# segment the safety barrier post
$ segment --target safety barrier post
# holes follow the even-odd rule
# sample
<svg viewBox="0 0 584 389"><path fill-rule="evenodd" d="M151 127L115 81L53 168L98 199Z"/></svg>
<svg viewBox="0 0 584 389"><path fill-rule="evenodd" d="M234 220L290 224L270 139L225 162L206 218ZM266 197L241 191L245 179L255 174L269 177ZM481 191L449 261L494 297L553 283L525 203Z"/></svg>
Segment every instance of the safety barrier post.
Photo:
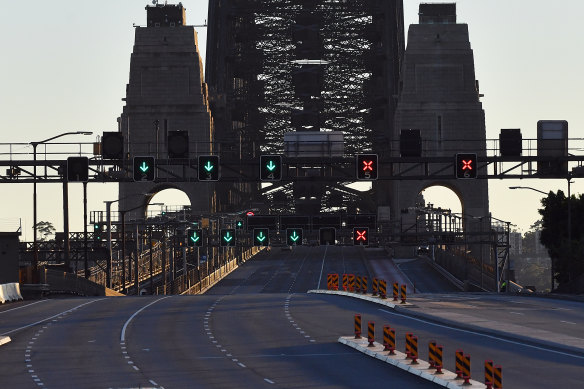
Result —
<svg viewBox="0 0 584 389"><path fill-rule="evenodd" d="M470 385L471 373L470 374L471 364L470 355L466 353L463 357L463 365L462 363L463 369L463 377L464 381L463 385Z"/></svg>
<svg viewBox="0 0 584 389"><path fill-rule="evenodd" d="M342 279L342 286L344 291L347 291L348 289L348 274L343 274Z"/></svg>
<svg viewBox="0 0 584 389"><path fill-rule="evenodd" d="M485 380L485 384L487 388L488 389L492 389L494 381L494 370L493 361L491 360L485 360L484 366Z"/></svg>
<svg viewBox="0 0 584 389"><path fill-rule="evenodd" d="M405 304L406 302L406 285L404 284L402 285L401 286L401 304Z"/></svg>
<svg viewBox="0 0 584 389"><path fill-rule="evenodd" d="M436 370L436 374L443 374L442 370L443 366L443 346L441 345L437 345L436 348L436 362L435 360L436 366L435 364Z"/></svg>
<svg viewBox="0 0 584 389"><path fill-rule="evenodd" d="M429 343L428 349L429 357L429 363L430 367L428 368L432 369L436 368L436 346L436 341L432 340Z"/></svg>
<svg viewBox="0 0 584 389"><path fill-rule="evenodd" d="M374 347L375 335L375 323L371 321L369 321L368 324L368 343L369 341L368 347Z"/></svg>
<svg viewBox="0 0 584 389"><path fill-rule="evenodd" d="M337 291L339 288L339 275L335 273L332 278L332 284L333 290Z"/></svg>
<svg viewBox="0 0 584 389"><path fill-rule="evenodd" d="M378 280L377 278L373 278L372 289L372 294L373 296L377 296L378 288Z"/></svg>
<svg viewBox="0 0 584 389"><path fill-rule="evenodd" d="M388 325L384 326L384 347L385 345L384 351L389 351L389 355L395 355L396 343L396 334L394 329L393 329L389 327L391 326Z"/></svg>
<svg viewBox="0 0 584 389"><path fill-rule="evenodd" d="M460 349L455 351L455 371L457 375L456 379L462 379L463 367L463 350Z"/></svg>
<svg viewBox="0 0 584 389"><path fill-rule="evenodd" d="M396 281L393 285L393 301L397 301L398 300L399 286L399 285Z"/></svg>
<svg viewBox="0 0 584 389"><path fill-rule="evenodd" d="M354 319L354 323L355 339L361 339L361 315L359 314L355 314Z"/></svg>
<svg viewBox="0 0 584 389"><path fill-rule="evenodd" d="M355 291L356 293L360 293L361 289L361 277L362 276L358 275L356 277L355 287Z"/></svg>
<svg viewBox="0 0 584 389"><path fill-rule="evenodd" d="M406 353L406 359L410 359L411 358L412 348L412 342L411 337L414 335L411 333L406 333L405 340L406 338L406 345L405 349Z"/></svg>
<svg viewBox="0 0 584 389"><path fill-rule="evenodd" d="M494 368L494 388L497 389L502 389L502 369L501 365L495 365Z"/></svg>
<svg viewBox="0 0 584 389"><path fill-rule="evenodd" d="M385 280L379 280L379 294L382 299L385 299L386 297L386 292L387 284Z"/></svg>
<svg viewBox="0 0 584 389"><path fill-rule="evenodd" d="M332 290L332 274L329 273L327 276L327 290Z"/></svg>
<svg viewBox="0 0 584 389"><path fill-rule="evenodd" d="M418 364L417 359L419 358L418 349L418 337L413 335L410 337L412 346L411 349L411 355L412 360L411 364Z"/></svg>
<svg viewBox="0 0 584 389"><path fill-rule="evenodd" d="M349 277L349 282L348 280L349 286L349 290L350 292L354 292L355 288L355 276L353 274L349 274L348 279Z"/></svg>
<svg viewBox="0 0 584 389"><path fill-rule="evenodd" d="M362 278L361 287L361 291L363 294L367 294L368 284L368 280L367 276L363 276Z"/></svg>

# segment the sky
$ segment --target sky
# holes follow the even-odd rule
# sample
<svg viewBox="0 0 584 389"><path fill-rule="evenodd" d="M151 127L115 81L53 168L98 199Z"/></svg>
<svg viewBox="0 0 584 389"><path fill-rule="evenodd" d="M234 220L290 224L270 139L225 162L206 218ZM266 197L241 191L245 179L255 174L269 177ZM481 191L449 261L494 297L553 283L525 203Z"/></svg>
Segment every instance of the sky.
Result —
<svg viewBox="0 0 584 389"><path fill-rule="evenodd" d="M2 122L0 137L0 159L11 159L6 153L11 144L38 141L69 131L93 131L93 136L69 136L60 140L68 142L94 142L99 133L117 130L116 120L122 110L134 37L133 24L144 25L146 18L144 7L152 2L141 0L103 0L99 2L72 0L2 1L0 32L0 115ZM584 121L582 113L584 84L581 16L584 12L584 3L580 0L563 0L552 3L547 0L458 0L457 5L458 22L468 24L471 44L474 51L476 77L480 82L488 139L497 139L501 128L521 128L524 139L535 139L537 120L568 120L570 138L584 138ZM493 217L513 223L518 230L525 232L539 217L537 210L543 195L533 190L509 190L508 186L528 186L546 192L560 189L567 193L567 180L493 180L489 181L490 209ZM32 241L32 184L3 184L0 189L0 231L9 229L21 220L24 240ZM38 188L38 221L51 221L59 231L63 229L61 185L41 184ZM88 187L88 207L89 211L106 210L103 201L117 198L117 185L90 183ZM69 184L70 231L83 231L82 184ZM187 11L187 24L203 25L207 18L207 0L181 0ZM425 197L435 205L460 211L460 204L452 191L433 189ZM406 33L408 25L418 22L418 1L404 0ZM205 55L206 30L198 27L200 54ZM184 204L184 196L157 199L152 202L163 201L169 204ZM581 179L574 179L571 192L579 195L584 189ZM13 146L12 151L32 152L30 145ZM582 142L571 142L570 147L578 148ZM582 149L574 149L571 154L582 155Z"/></svg>

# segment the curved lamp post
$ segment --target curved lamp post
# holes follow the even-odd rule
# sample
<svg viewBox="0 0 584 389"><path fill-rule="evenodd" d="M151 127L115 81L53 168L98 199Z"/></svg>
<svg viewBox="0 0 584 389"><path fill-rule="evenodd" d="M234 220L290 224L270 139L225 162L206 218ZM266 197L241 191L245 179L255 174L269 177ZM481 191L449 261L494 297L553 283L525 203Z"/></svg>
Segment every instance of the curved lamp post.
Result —
<svg viewBox="0 0 584 389"><path fill-rule="evenodd" d="M66 132L46 139L41 141L35 142L30 142L33 148L33 159L34 163L33 170L33 235L33 273L36 273L38 266L38 252L37 229L37 163L36 165L37 157L37 146L40 144L44 144L50 141L64 136L71 135L90 135L94 133L87 131L73 131L71 132Z"/></svg>

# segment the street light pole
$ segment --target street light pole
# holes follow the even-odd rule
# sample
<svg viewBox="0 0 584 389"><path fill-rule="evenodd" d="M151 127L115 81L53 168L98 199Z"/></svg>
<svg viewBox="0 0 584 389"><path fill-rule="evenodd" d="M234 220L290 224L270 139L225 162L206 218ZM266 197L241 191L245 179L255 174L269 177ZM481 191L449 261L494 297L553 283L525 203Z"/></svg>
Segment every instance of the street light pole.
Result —
<svg viewBox="0 0 584 389"><path fill-rule="evenodd" d="M551 286L549 291L552 292L554 288L554 268L553 261L550 257ZM548 195L548 193L542 191L531 187L519 186L511 186L513 187L509 187L509 189L527 189L535 191L545 195ZM569 237L571 237L571 216L570 203L568 199L568 224ZM568 198L570 197L570 178L568 178Z"/></svg>
<svg viewBox="0 0 584 389"><path fill-rule="evenodd" d="M37 146L58 138L68 135L91 135L93 132L83 131L75 131L73 132L66 132L49 138L41 141L35 142L30 142L33 148L33 160L34 164L33 169L33 234L33 273L36 274L38 267L38 253L37 224L37 155Z"/></svg>

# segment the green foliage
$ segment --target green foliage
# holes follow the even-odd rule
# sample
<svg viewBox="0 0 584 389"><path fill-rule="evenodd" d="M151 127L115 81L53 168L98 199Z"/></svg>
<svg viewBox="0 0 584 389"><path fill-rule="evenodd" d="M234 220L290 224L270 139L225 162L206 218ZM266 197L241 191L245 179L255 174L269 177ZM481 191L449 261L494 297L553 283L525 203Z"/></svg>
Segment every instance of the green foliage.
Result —
<svg viewBox="0 0 584 389"><path fill-rule="evenodd" d="M48 240L49 236L54 234L56 230L52 224L51 222L41 221L36 224L34 228L36 228L38 234L42 234L40 235L42 236L37 239L41 241Z"/></svg>
<svg viewBox="0 0 584 389"><path fill-rule="evenodd" d="M547 249L552 262L555 279L559 285L558 289L564 292L578 292L575 287L576 280L584 274L584 262L582 253L584 252L584 199L581 194L578 198L572 194L570 201L561 190L556 193L550 192L547 198L542 199L543 208L538 211L542 217L542 228L540 241ZM571 227L569 232L569 224Z"/></svg>

